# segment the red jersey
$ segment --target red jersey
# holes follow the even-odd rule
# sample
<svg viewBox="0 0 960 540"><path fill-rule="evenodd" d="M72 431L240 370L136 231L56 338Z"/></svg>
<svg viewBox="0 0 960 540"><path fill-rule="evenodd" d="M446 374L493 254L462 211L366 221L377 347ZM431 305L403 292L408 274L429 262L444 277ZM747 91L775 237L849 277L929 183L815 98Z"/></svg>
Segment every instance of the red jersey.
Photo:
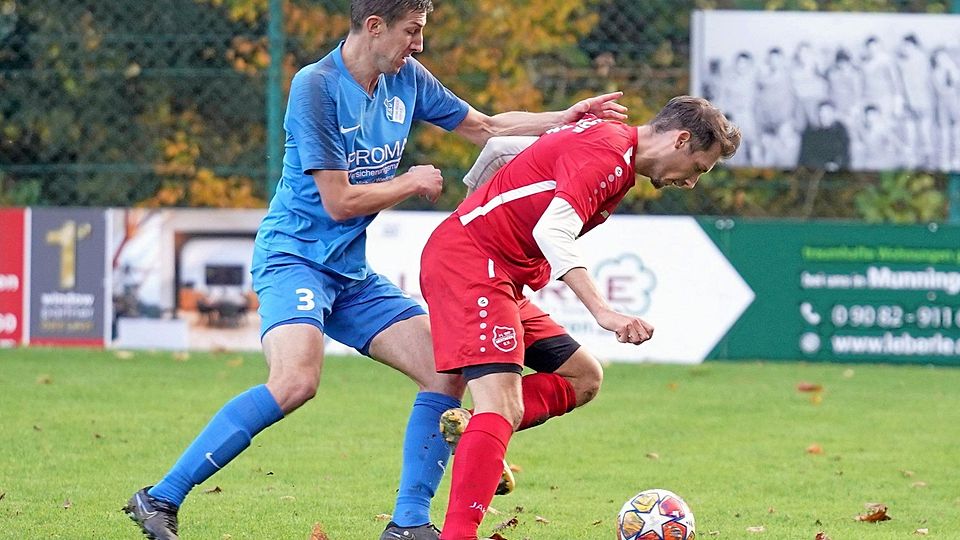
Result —
<svg viewBox="0 0 960 540"><path fill-rule="evenodd" d="M581 236L607 219L635 182L634 155L638 139L637 129L616 121L599 120L594 118L550 130L501 169L488 181L461 203L455 213L468 235L482 252L489 257L517 283L538 290L550 281L550 267L533 236L533 230L553 198L560 197L570 204L584 224L578 236Z"/></svg>

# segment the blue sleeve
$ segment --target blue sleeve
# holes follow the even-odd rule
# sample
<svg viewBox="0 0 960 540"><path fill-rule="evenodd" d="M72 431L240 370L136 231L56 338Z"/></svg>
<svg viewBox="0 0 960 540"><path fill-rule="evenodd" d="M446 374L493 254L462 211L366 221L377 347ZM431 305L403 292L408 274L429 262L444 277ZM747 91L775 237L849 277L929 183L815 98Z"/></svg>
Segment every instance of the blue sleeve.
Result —
<svg viewBox="0 0 960 540"><path fill-rule="evenodd" d="M417 90L417 104L413 119L427 121L448 131L455 129L464 119L469 109L469 105L444 86L421 64L414 60L413 62L416 74Z"/></svg>
<svg viewBox="0 0 960 540"><path fill-rule="evenodd" d="M327 80L320 71L299 72L291 83L289 106L286 117L286 128L299 155L301 172L306 173L311 170L347 170L348 166L345 148L337 127L337 106L335 98L331 93Z"/></svg>

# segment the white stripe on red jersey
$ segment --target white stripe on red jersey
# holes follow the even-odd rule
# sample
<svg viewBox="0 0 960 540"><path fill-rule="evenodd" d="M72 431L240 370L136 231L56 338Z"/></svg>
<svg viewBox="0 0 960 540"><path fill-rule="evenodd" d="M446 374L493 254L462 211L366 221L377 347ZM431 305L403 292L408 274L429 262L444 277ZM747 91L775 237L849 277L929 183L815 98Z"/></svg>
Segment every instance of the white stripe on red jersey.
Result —
<svg viewBox="0 0 960 540"><path fill-rule="evenodd" d="M550 131L499 170L491 179L461 203L456 213L468 235L482 252L488 256L519 285L527 285L536 290L543 287L550 279L550 266L533 237L532 231L554 197L560 197L570 204L584 224L579 236L603 222L635 183L635 171L631 160L637 141L637 129L619 122L591 119L563 126Z"/></svg>

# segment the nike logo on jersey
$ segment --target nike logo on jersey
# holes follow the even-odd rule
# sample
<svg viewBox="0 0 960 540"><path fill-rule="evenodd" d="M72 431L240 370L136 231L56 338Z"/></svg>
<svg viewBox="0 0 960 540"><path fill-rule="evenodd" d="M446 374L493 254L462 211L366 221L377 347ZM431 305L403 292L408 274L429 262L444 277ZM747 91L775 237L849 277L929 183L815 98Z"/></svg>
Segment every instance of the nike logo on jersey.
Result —
<svg viewBox="0 0 960 540"><path fill-rule="evenodd" d="M351 127L347 128L342 126L339 127L340 131L342 134L346 134L354 131L358 129L359 129L360 125L358 123L358 125Z"/></svg>

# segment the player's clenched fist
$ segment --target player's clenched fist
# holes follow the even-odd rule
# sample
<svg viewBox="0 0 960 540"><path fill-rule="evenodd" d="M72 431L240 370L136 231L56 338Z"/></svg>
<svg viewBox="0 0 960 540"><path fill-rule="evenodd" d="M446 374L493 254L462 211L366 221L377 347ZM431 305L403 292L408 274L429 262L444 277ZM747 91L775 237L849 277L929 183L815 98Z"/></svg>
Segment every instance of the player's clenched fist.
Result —
<svg viewBox="0 0 960 540"><path fill-rule="evenodd" d="M436 202L442 192L443 180L440 170L432 165L418 165L410 168L404 176L408 177L409 181L414 183L416 193L432 202Z"/></svg>
<svg viewBox="0 0 960 540"><path fill-rule="evenodd" d="M638 345L650 339L653 335L654 327L650 324L638 317L625 315L612 310L606 310L598 314L597 321L600 326L615 333L618 341L622 343L630 343Z"/></svg>

